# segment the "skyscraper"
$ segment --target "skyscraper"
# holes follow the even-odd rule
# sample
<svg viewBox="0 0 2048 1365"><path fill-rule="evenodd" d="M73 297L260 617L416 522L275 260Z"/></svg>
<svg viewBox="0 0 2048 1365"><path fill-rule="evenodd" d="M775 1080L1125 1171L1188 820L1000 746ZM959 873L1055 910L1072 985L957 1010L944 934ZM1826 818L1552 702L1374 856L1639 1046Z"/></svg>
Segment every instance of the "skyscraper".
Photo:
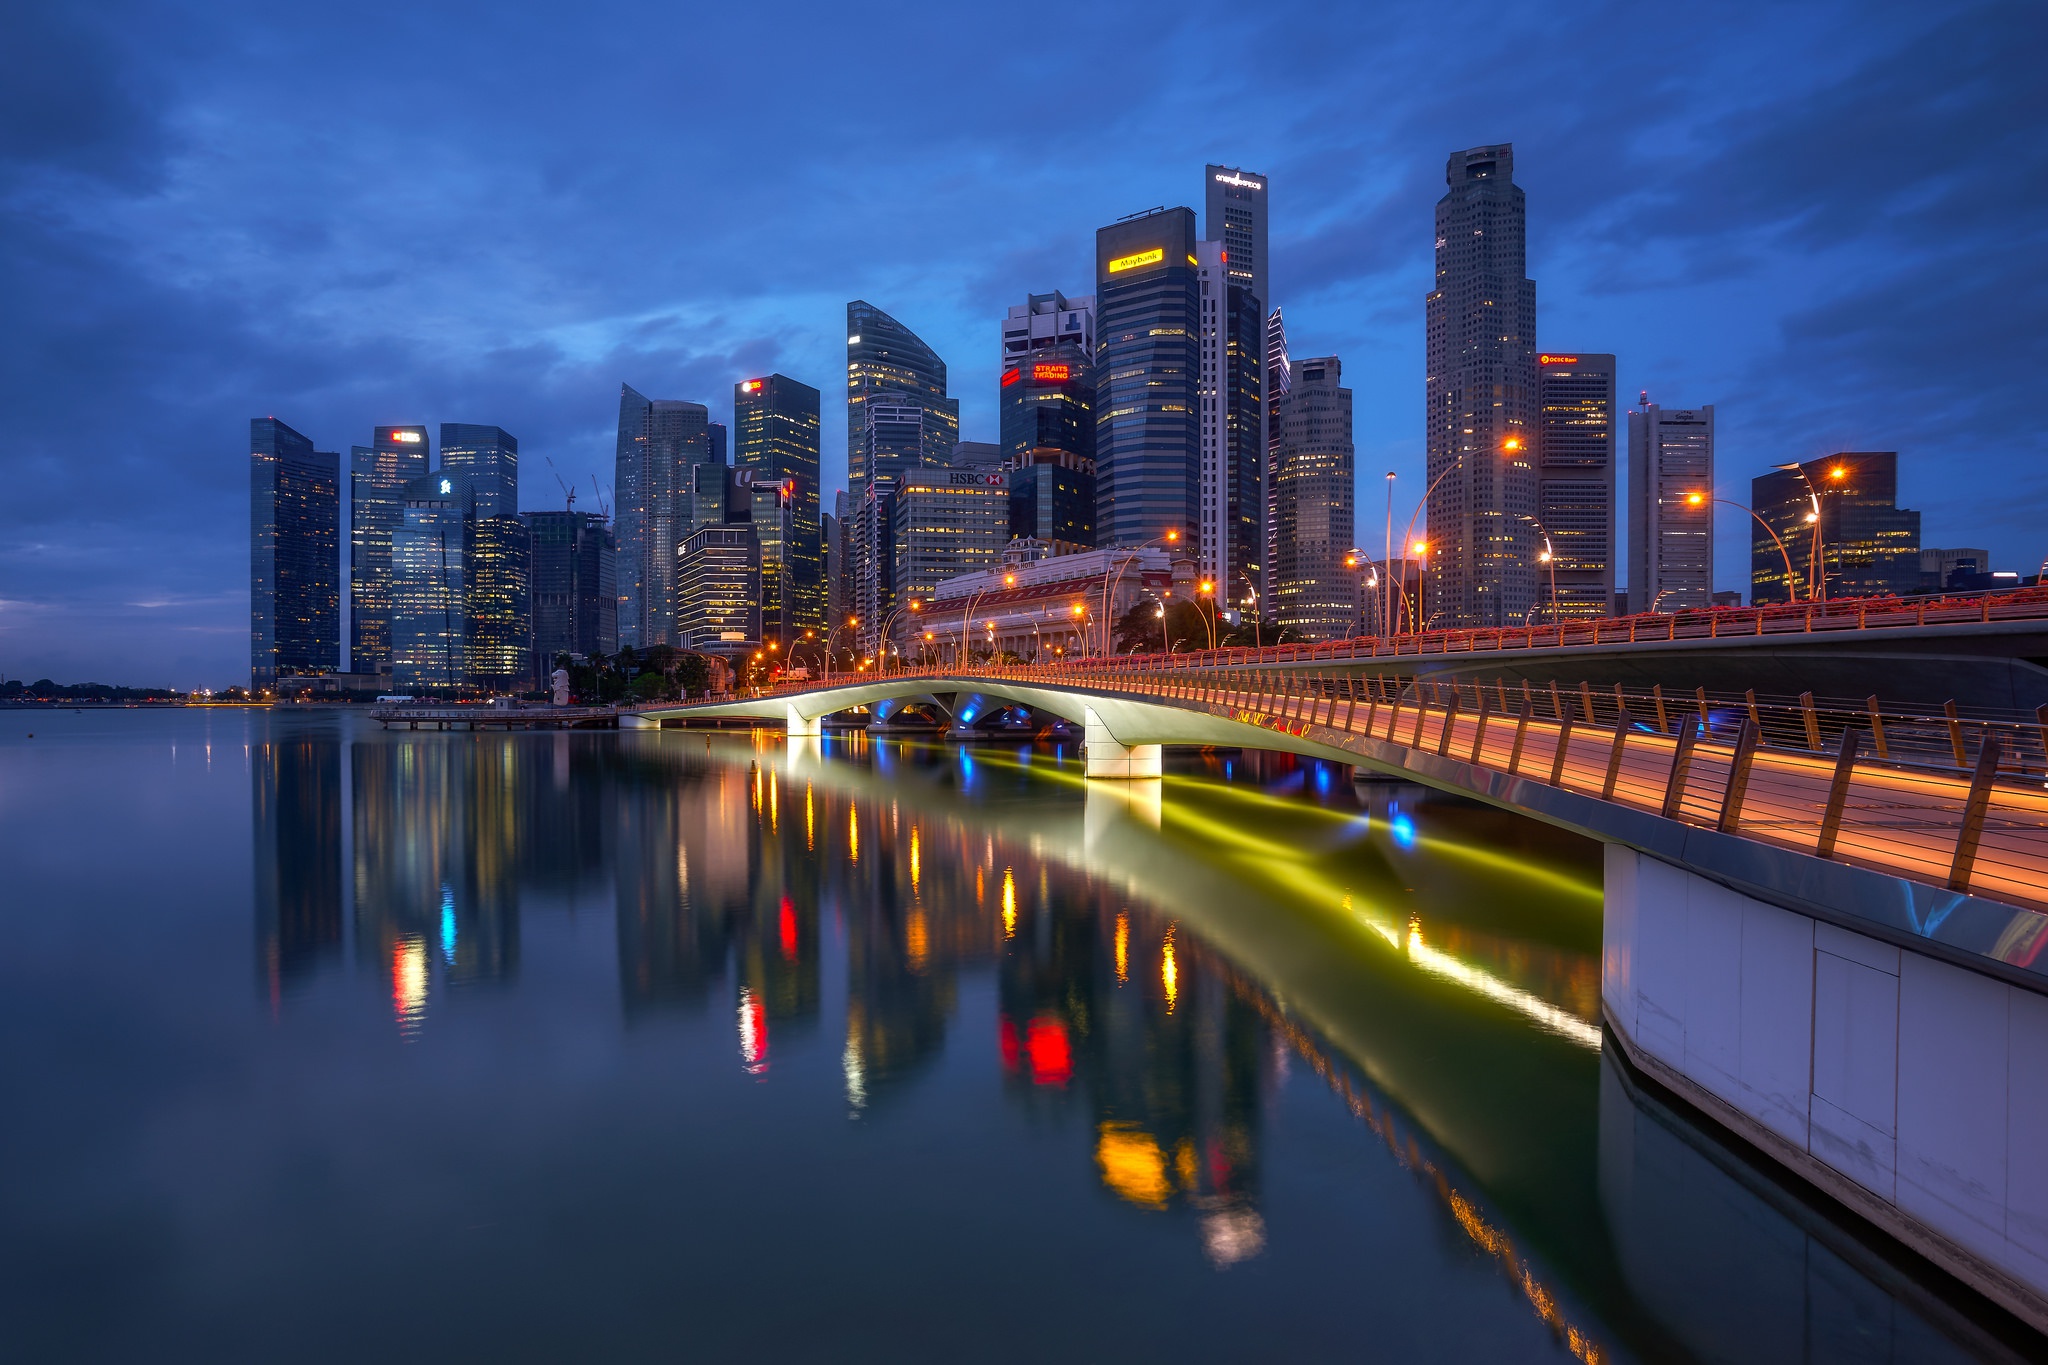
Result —
<svg viewBox="0 0 2048 1365"><path fill-rule="evenodd" d="M1268 283L1267 218L1268 179L1265 175L1212 164L1205 167L1205 198L1204 237L1220 243L1227 254L1230 279L1261 300L1270 302Z"/></svg>
<svg viewBox="0 0 2048 1365"><path fill-rule="evenodd" d="M732 657L744 654L763 638L760 544L750 524L708 525L691 533L679 548L679 642L693 650Z"/></svg>
<svg viewBox="0 0 2048 1365"><path fill-rule="evenodd" d="M1030 351L1027 358L1002 370L999 383L1001 449L1010 474L1011 536L1044 541L1053 554L1067 553L1095 547L1098 490L1096 460L1095 371L1088 352L1079 341L1046 344Z"/></svg>
<svg viewBox="0 0 2048 1365"><path fill-rule="evenodd" d="M1173 534L1188 539L1199 534L1200 441L1198 425L1201 315L1194 213L1185 207L1135 214L1097 231L1097 468L1099 495L1097 542L1133 546Z"/></svg>
<svg viewBox="0 0 2048 1365"><path fill-rule="evenodd" d="M848 334L847 415L849 493L856 504L862 499L871 472L862 461L862 439L867 427L863 405L874 394L902 395L928 411L931 420L923 424L926 462L933 466L943 465L959 435L958 400L948 396L946 364L917 335L874 305L856 299L847 305Z"/></svg>
<svg viewBox="0 0 2048 1365"><path fill-rule="evenodd" d="M1435 487L1428 500L1428 589L1436 626L1520 626L1537 603L1533 521L1539 507L1533 443L1536 425L1535 286L1525 275L1525 194L1512 180L1512 146L1503 144L1453 153L1446 164L1448 189L1435 208L1435 288L1426 296L1426 475Z"/></svg>
<svg viewBox="0 0 2048 1365"><path fill-rule="evenodd" d="M1540 620L1570 620L1607 616L1611 612L1615 575L1615 357L1609 353L1539 354L1539 416L1537 446L1539 465L1539 529L1548 539L1552 559L1546 564L1539 559Z"/></svg>
<svg viewBox="0 0 2048 1365"><path fill-rule="evenodd" d="M1913 594L1921 589L1920 512L1897 507L1897 452L1842 452L1753 478L1751 505L1779 539L1775 541L1752 522L1752 603L1759 604L1804 599L1815 586L1825 598ZM1978 572L1989 570L1982 552L1968 552L1978 556ZM1791 560L1792 583L1786 583L1785 559ZM1818 522L1807 520L1817 502ZM1945 573L1935 586L1945 586Z"/></svg>
<svg viewBox="0 0 2048 1365"><path fill-rule="evenodd" d="M391 536L403 520L405 484L428 473L432 448L425 425L373 427L373 445L351 447L350 668L356 673L373 673L391 663L390 624Z"/></svg>
<svg viewBox="0 0 2048 1365"><path fill-rule="evenodd" d="M1704 609L1712 607L1714 447L1714 408L1670 409L1649 402L1629 413L1629 605L1632 612Z"/></svg>
<svg viewBox="0 0 2048 1365"><path fill-rule="evenodd" d="M251 687L257 691L274 689L281 674L332 671L339 667L340 643L339 561L340 455L314 451L311 441L274 417L251 421Z"/></svg>
<svg viewBox="0 0 2048 1365"><path fill-rule="evenodd" d="M516 517L518 512L518 442L513 436L496 426L443 422L440 431L440 470L466 476L474 499L474 515L479 518Z"/></svg>
<svg viewBox="0 0 2048 1365"><path fill-rule="evenodd" d="M543 678L552 671L556 657L565 653L585 657L609 656L617 652L616 543L603 517L595 513L568 511L538 511L525 514L532 545L532 605L534 654Z"/></svg>
<svg viewBox="0 0 2048 1365"><path fill-rule="evenodd" d="M1341 362L1334 356L1297 361L1290 390L1280 405L1281 458L1273 479L1278 526L1272 609L1276 622L1312 640L1341 638L1351 632L1357 619L1359 569L1344 562L1354 545L1355 493L1351 390L1341 386Z"/></svg>
<svg viewBox="0 0 2048 1365"><path fill-rule="evenodd" d="M1201 295L1199 411L1201 448L1200 521L1196 541L1200 574L1215 584L1224 601L1261 581L1265 554L1268 419L1264 397L1266 373L1266 319L1262 304L1222 241L1210 239L1197 245Z"/></svg>
<svg viewBox="0 0 2048 1365"><path fill-rule="evenodd" d="M465 657L468 686L494 693L521 692L534 687L533 628L531 605L531 541L527 522L515 515L474 516L468 540L468 583L464 607L467 620ZM479 496L477 506L488 505Z"/></svg>
<svg viewBox="0 0 2048 1365"><path fill-rule="evenodd" d="M1266 385L1265 395L1266 450L1261 483L1262 504L1265 510L1264 572L1255 584L1235 581L1227 585L1227 600L1239 603L1254 602L1253 592L1262 595L1269 593L1272 566L1277 560L1277 514L1273 500L1272 475L1278 464L1280 435L1279 406L1291 386L1291 365L1282 310L1275 306L1266 319L1265 338Z"/></svg>
<svg viewBox="0 0 2048 1365"><path fill-rule="evenodd" d="M941 582L995 566L1009 537L1010 499L1005 475L1000 471L928 469L906 477L893 493L893 582L900 599L928 599Z"/></svg>
<svg viewBox="0 0 2048 1365"><path fill-rule="evenodd" d="M1095 297L1085 296L1069 299L1058 291L1028 295L1025 305L1011 305L1001 324L1000 368L1006 371L1033 357L1034 352L1057 346L1076 348L1091 361L1095 351Z"/></svg>
<svg viewBox="0 0 2048 1365"><path fill-rule="evenodd" d="M786 650L804 630L823 627L825 607L820 512L820 391L780 374L740 382L735 387L735 464L753 474L753 519L761 547L763 639L779 641Z"/></svg>
<svg viewBox="0 0 2048 1365"><path fill-rule="evenodd" d="M457 690L467 685L469 632L468 597L473 497L466 476L445 471L417 478L406 486L404 520L393 536L391 597L393 685L404 690Z"/></svg>
<svg viewBox="0 0 2048 1365"><path fill-rule="evenodd" d="M622 648L674 643L676 548L693 515L686 504L694 488L693 467L711 462L711 440L707 409L701 404L677 400L650 400L622 383L615 465L617 515L619 619L617 637Z"/></svg>

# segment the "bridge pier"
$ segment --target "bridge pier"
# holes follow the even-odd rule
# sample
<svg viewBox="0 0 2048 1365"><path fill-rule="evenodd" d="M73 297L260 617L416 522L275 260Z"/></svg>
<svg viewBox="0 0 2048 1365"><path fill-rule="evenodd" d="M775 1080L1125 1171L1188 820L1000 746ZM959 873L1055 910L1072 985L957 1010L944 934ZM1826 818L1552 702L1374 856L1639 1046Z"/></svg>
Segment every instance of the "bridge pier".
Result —
<svg viewBox="0 0 2048 1365"><path fill-rule="evenodd" d="M786 718L787 736L791 739L816 739L822 736L822 717L802 715L794 704L786 706Z"/></svg>
<svg viewBox="0 0 2048 1365"><path fill-rule="evenodd" d="M1124 745L1115 738L1093 707L1084 707L1084 737L1085 777L1109 779L1159 778L1162 774L1162 750L1159 744Z"/></svg>
<svg viewBox="0 0 2048 1365"><path fill-rule="evenodd" d="M1607 844L1602 979L1603 1012L1631 1064L1783 1165L2038 1328L2048 1328L2048 1178L2039 1161L2048 1144L2048 997L1914 950L1767 903L1620 844Z"/></svg>

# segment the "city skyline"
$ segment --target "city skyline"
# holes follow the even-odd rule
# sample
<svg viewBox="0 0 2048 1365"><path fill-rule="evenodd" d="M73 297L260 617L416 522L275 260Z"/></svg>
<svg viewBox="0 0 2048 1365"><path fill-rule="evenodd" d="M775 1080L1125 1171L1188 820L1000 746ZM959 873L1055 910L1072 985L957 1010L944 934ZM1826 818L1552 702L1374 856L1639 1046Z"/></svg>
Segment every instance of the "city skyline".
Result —
<svg viewBox="0 0 2048 1365"><path fill-rule="evenodd" d="M127 36L71 29L25 35L60 80L70 58L165 81L150 108L73 73L116 112L45 144L21 158L12 193L54 196L49 221L13 223L26 317L45 351L12 374L22 416L4 456L16 478L0 633L0 672L218 686L241 672L233 431L253 413L274 413L326 448L347 451L379 421L455 418L503 424L583 489L597 471L608 492L614 417L603 397L621 381L705 403L723 421L725 384L778 370L828 392L846 300L872 298L951 363L967 440L995 437L996 375L985 356L988 319L1029 290L1088 291L1091 229L1157 202L1201 210L1193 181L1205 164L1254 166L1273 177L1272 288L1301 350L1342 354L1356 398L1360 482L1396 468L1403 507L1420 494L1422 340L1412 300L1427 281L1428 184L1451 148L1512 141L1529 205L1529 276L1543 282L1542 335L1618 355L1618 392L1717 405L1720 494L1744 499L1747 479L1774 464L1848 450L1899 450L1901 503L1923 510L1927 542L1986 546L1996 567L2033 571L2039 436L1994 427L2034 349L1978 300L2001 252L2023 252L2033 228L2011 233L1943 188L1970 168L2040 155L2012 141L2040 101L1999 44L1997 7L1970 17L1861 16L1826 68L1776 65L1765 82L1736 45L1702 34L1692 73L1706 99L1685 116L1657 113L1626 143L1599 125L1650 106L1649 87L1558 101L1542 91L1565 68L1561 48L1540 48L1497 93L1458 83L1469 109L1408 93L1390 55L1346 75L1266 80L1307 60L1276 34L1250 33L1264 95L1229 136L1174 114L1202 83L1165 82L1122 119L1161 133L1113 170L1066 136L1024 151L975 119L945 135L1010 149L1006 173L933 192L913 228L858 170L808 148L778 172L708 165L751 204L786 175L822 175L856 189L829 245L789 213L747 242L692 237L734 276L713 290L673 263L703 252L616 241L575 189L540 216L621 264L538 260L528 289L495 251L416 288L401 340L389 325L403 297L342 267L389 257L393 244L292 241L288 223L340 225L356 191L349 181L295 170L271 210L231 229L291 249L233 289L211 271L227 247L225 208L166 223L165 189L230 189L252 171L281 168L263 143L227 143L214 158L182 157L178 119L233 97L200 87L208 59L172 74ZM404 244L423 251L458 227L485 183L546 159L542 130L516 127L504 153L483 153L446 119L414 109L405 128L356 114L361 137L402 147L408 177L434 152L475 152L471 171ZM104 486L88 504L59 497L53 459L86 371L136 434L89 476ZM1295 138L1297 110L1340 106L1368 88L1395 97L1378 120ZM1817 162L1848 128L1896 108L1915 112L1915 137ZM136 299L113 350L97 328L108 304L70 270L87 258ZM1716 526L1716 588L1746 588L1748 534L1724 508ZM162 226L202 262L193 281L172 280L142 238ZM822 493L843 487L838 404L824 404ZM1708 134L1682 167L1663 164L1652 132ZM1775 20L1780 36L1812 34L1847 14L1819 9ZM552 481L528 472L525 511L560 507ZM112 205L104 233L59 233ZM224 316L218 328L187 325L206 313L211 286ZM343 23L338 51L376 36ZM1976 95L1936 107L1937 94L1975 83ZM374 329L332 320L344 300ZM60 365L100 345L104 366Z"/></svg>

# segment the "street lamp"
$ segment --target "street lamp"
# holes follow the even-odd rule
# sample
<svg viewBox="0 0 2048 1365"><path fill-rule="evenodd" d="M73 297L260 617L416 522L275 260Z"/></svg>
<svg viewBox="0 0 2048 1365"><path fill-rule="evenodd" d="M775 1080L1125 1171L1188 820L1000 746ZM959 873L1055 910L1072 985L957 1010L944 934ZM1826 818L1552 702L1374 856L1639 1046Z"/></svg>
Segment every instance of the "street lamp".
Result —
<svg viewBox="0 0 2048 1365"><path fill-rule="evenodd" d="M1207 609L1203 614L1208 628L1209 640L1209 649L1212 653L1217 647L1217 637L1216 616L1218 608L1214 599L1217 585L1212 580L1204 579L1199 581L1197 586L1198 596L1210 598ZM1198 611L1202 609L1202 604L1197 602Z"/></svg>
<svg viewBox="0 0 2048 1365"><path fill-rule="evenodd" d="M1116 585L1120 586L1121 577L1139 551L1163 542L1169 545L1177 544L1180 537L1178 529L1170 529L1164 533L1133 547L1120 563L1106 560L1102 596L1102 608L1105 636L1103 643L1103 655L1107 657L1114 654L1113 642L1109 637L1112 619L1111 602L1112 584L1109 572L1114 562L1116 569Z"/></svg>
<svg viewBox="0 0 2048 1365"><path fill-rule="evenodd" d="M1421 499L1412 513L1402 538L1404 544L1409 543L1412 536L1416 519L1427 505L1428 499L1445 478L1462 466L1463 455L1461 452L1429 485ZM1420 618L1421 576L1426 570L1418 568L1418 600L1416 612L1417 630L1422 629L1422 623ZM1426 549L1427 541L1412 542L1419 547L1414 553L1420 554ZM1404 590L1401 594L1402 603L1405 610L1406 597ZM1514 448L1519 449L1519 441L1511 437L1516 443ZM1392 574L1390 561L1389 566L1390 578Z"/></svg>
<svg viewBox="0 0 2048 1365"><path fill-rule="evenodd" d="M1798 473L1809 489L1810 511L1803 519L1813 527L1810 555L1809 588L1809 600L1826 600L1826 585L1821 553L1822 548L1821 509L1817 490L1803 465L1795 462L1773 466L1780 471ZM1837 465L1831 473L1831 478L1838 479L1846 476L1846 467Z"/></svg>
<svg viewBox="0 0 2048 1365"><path fill-rule="evenodd" d="M1747 513L1769 535L1781 554L1785 569L1788 601L1796 600L1793 586L1795 578L1787 547L1772 527L1750 508L1730 500L1714 497L1707 493L1694 491L1687 494L1685 501L1690 506L1701 506L1709 503L1734 507Z"/></svg>
<svg viewBox="0 0 2048 1365"><path fill-rule="evenodd" d="M831 675L834 655L832 641L840 629L849 629L857 627L859 623L859 617L851 614L841 626L834 626L828 633L825 646L826 652L825 675L828 679Z"/></svg>

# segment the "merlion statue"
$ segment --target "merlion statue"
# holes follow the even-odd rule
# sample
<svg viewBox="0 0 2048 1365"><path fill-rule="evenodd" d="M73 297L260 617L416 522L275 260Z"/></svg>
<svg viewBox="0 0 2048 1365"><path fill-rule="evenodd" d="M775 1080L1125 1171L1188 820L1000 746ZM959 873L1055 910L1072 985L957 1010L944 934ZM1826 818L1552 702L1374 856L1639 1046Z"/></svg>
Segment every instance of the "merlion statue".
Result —
<svg viewBox="0 0 2048 1365"><path fill-rule="evenodd" d="M570 695L570 675L566 669L557 668L551 676L553 705L564 706L569 705Z"/></svg>

